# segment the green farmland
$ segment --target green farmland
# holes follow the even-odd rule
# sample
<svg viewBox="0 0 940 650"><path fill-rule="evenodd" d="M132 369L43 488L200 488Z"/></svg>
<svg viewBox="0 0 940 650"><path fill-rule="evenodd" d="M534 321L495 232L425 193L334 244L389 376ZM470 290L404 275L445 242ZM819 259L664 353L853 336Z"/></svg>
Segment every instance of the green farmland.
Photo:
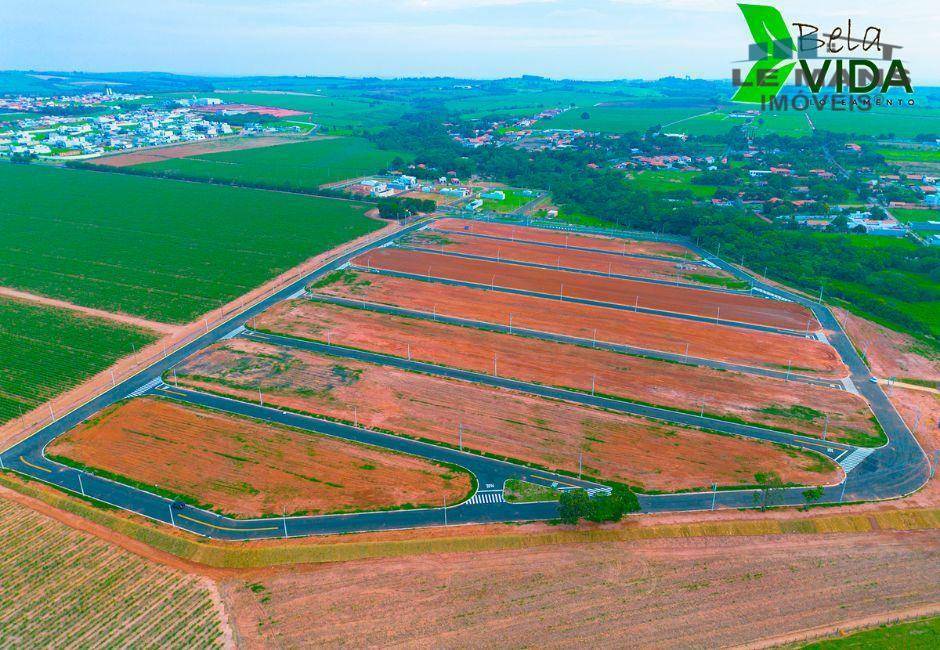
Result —
<svg viewBox="0 0 940 650"><path fill-rule="evenodd" d="M184 178L253 184L292 190L316 190L320 185L358 176L384 171L398 153L377 149L369 140L351 137L308 141L271 147L234 151L168 160L140 165L136 168Z"/></svg>
<svg viewBox="0 0 940 650"><path fill-rule="evenodd" d="M697 199L708 199L714 196L717 186L693 184L691 181L701 174L694 172L668 171L642 171L633 174L633 178L629 182L646 191L668 193L687 190Z"/></svg>
<svg viewBox="0 0 940 650"><path fill-rule="evenodd" d="M149 332L79 315L69 311L0 298L0 423L16 418L110 366L119 358L145 346L155 340L156 336Z"/></svg>
<svg viewBox="0 0 940 650"><path fill-rule="evenodd" d="M368 206L362 203L257 190L125 175L24 165L0 164L0 216L4 225L4 237L0 239L0 284L110 311L124 312L163 322L183 323L238 297L306 259L380 227L380 223L363 216Z"/></svg>
<svg viewBox="0 0 940 650"><path fill-rule="evenodd" d="M217 97L228 103L242 103L283 108L310 113L313 121L327 127L331 131L349 132L356 129L371 129L388 124L406 112L407 105L399 102L359 99L350 99L312 94L294 94L251 92L218 92L210 95Z"/></svg>
<svg viewBox="0 0 940 650"><path fill-rule="evenodd" d="M536 124L536 128L545 129L580 129L592 132L623 133L632 132L644 132L649 128L657 125L665 127L675 122L680 122L674 126L681 131L681 120L706 113L707 109L699 107L681 108L635 108L608 106L587 106L573 108L552 119L541 120ZM585 113L589 116L586 120L581 116ZM672 131L670 126L666 131Z"/></svg>
<svg viewBox="0 0 940 650"><path fill-rule="evenodd" d="M906 223L913 222L940 221L940 210L936 209L926 209L890 208L890 214L900 221Z"/></svg>
<svg viewBox="0 0 940 650"><path fill-rule="evenodd" d="M940 164L940 149L900 148L883 148L877 150L877 153L883 155L886 161L893 162L935 163Z"/></svg>

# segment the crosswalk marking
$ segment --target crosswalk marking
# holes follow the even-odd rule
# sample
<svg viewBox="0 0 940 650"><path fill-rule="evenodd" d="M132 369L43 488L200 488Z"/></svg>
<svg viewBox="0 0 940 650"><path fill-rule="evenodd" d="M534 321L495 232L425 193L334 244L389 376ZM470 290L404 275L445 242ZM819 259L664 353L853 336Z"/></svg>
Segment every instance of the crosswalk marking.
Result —
<svg viewBox="0 0 940 650"><path fill-rule="evenodd" d="M874 449L868 448L857 448L849 454L843 459L839 461L847 475L850 472L874 452Z"/></svg>
<svg viewBox="0 0 940 650"><path fill-rule="evenodd" d="M505 501L502 490L482 490L473 495L466 503L471 505L475 504L492 503L504 503Z"/></svg>
<svg viewBox="0 0 940 650"><path fill-rule="evenodd" d="M220 338L220 340L228 340L240 335L246 328L242 326L237 327L237 328Z"/></svg>
<svg viewBox="0 0 940 650"><path fill-rule="evenodd" d="M156 378L137 389L129 394L129 397L138 397L148 392L153 389L162 387L163 383L160 378Z"/></svg>

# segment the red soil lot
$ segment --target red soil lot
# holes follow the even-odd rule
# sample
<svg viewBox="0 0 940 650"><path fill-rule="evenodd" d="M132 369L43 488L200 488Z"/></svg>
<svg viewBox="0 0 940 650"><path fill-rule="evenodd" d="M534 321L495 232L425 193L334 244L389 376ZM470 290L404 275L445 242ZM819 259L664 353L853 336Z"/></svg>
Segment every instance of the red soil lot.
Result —
<svg viewBox="0 0 940 650"><path fill-rule="evenodd" d="M671 490L705 487L715 481L723 485L753 484L755 473L775 471L785 480L811 485L838 481L841 475L830 463L804 453L746 439L717 435L480 385L237 339L211 347L188 360L178 372L179 384L221 393L247 400L257 400L257 386L263 387L265 403L323 415L395 433L457 445L460 427L465 448L533 462L548 468L578 472L578 454L583 452L585 475L611 479L648 489Z"/></svg>
<svg viewBox="0 0 940 650"><path fill-rule="evenodd" d="M124 167L147 163L159 162L164 160L197 156L201 155L274 146L299 142L294 138L274 136L248 137L229 136L169 146L155 147L118 154L100 157L94 160L94 164L115 167Z"/></svg>
<svg viewBox="0 0 940 650"><path fill-rule="evenodd" d="M445 495L451 504L467 497L471 489L470 476L416 457L158 399L143 398L121 404L55 440L49 447L49 453L64 456L90 466L186 495L236 516L257 517L266 514L307 512L311 514L366 509L389 508L409 503L437 506Z"/></svg>
<svg viewBox="0 0 940 650"><path fill-rule="evenodd" d="M557 249L529 243L499 241L453 233L418 232L403 241L409 245L436 250L474 255L503 260L526 262L606 273L643 277L660 280L694 282L706 285L720 285L721 279L734 280L733 276L721 270L680 261L673 262L644 258L620 256L574 249ZM699 282L702 277L715 279L715 282Z"/></svg>
<svg viewBox="0 0 940 650"><path fill-rule="evenodd" d="M568 232L559 232L539 228L452 218L444 218L436 221L431 225L434 229L452 232L468 232L539 243L574 246L608 252L665 256L693 260L701 259L698 255L681 245L663 242L644 241Z"/></svg>
<svg viewBox="0 0 940 650"><path fill-rule="evenodd" d="M452 280L471 282L486 286L490 285L555 295L665 311L730 321L802 331L818 329L819 325L808 310L796 304L746 296L613 278L592 276L579 273L526 267L489 261L455 258L438 254L394 248L382 248L364 253L353 260L356 265Z"/></svg>
<svg viewBox="0 0 940 650"><path fill-rule="evenodd" d="M779 370L791 363L794 372L830 378L842 378L849 373L833 348L817 340L701 322L687 321L653 315L467 287L448 286L431 282L371 274L357 274L347 282L338 282L316 289L321 293L457 317L504 325L508 325L508 315L512 314L513 326L590 339L614 343L685 355L687 342L689 356Z"/></svg>
<svg viewBox="0 0 940 650"><path fill-rule="evenodd" d="M835 440L875 434L871 412L862 398L845 391L739 373L658 361L599 350L461 327L420 319L399 317L305 300L282 302L255 319L255 328L404 357L410 352L412 359L491 374L496 360L498 376L589 391L594 377L596 392L665 407L698 412L704 403L704 411L725 418L737 418L747 422L817 436L821 435L826 412L830 415L829 436Z"/></svg>

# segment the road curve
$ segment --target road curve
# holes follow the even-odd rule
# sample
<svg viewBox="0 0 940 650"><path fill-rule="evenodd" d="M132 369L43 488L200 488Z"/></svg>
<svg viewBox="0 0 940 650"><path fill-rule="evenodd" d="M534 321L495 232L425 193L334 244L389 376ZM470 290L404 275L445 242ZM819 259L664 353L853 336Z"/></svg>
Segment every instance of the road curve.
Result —
<svg viewBox="0 0 940 650"><path fill-rule="evenodd" d="M483 492L503 487L500 478L522 475L536 481L549 481L596 490L599 485L450 449L238 401L161 386L162 374L193 353L240 331L249 320L275 304L303 291L309 283L343 266L360 253L387 244L424 225L419 222L337 258L226 321L190 343L0 453L3 468L207 537L240 540L444 525L448 525L547 519L557 516L557 504L464 503L455 507L336 515L240 520L188 506L174 511L169 500L157 495L54 463L42 453L48 443L111 404L147 392L350 439L358 439L461 465L476 475ZM924 453L879 386L869 381L871 375L831 312L823 305L767 284L686 241L673 239L703 256L708 261L765 292L810 307L824 328L833 332L829 339L851 371L851 380L867 400L890 441L869 454L841 484L825 488L823 502L896 498L920 488L928 478L929 466ZM432 368L436 373L521 390L537 387L536 394L718 430L813 449L843 463L855 448L818 440L661 409L451 369ZM715 507L754 507L754 490L725 490L721 491L639 496L643 512L706 510ZM780 504L802 504L801 489L790 489L777 494ZM280 342L335 354L338 348L291 339ZM357 353L365 361L371 353L347 350L344 354ZM395 360L402 364L431 365Z"/></svg>

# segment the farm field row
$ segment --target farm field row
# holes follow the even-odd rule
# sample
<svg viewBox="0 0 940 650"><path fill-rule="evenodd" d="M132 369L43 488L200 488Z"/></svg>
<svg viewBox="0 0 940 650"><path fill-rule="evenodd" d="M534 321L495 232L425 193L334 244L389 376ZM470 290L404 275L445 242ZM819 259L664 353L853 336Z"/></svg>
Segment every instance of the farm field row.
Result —
<svg viewBox="0 0 940 650"><path fill-rule="evenodd" d="M498 260L527 262L604 273L642 277L659 280L701 284L708 286L727 286L731 288L744 288L748 286L722 270L683 261L669 261L637 257L619 256L576 249L562 249L515 241L502 241L452 233L440 233L421 231L400 240L403 245L432 250L488 257Z"/></svg>
<svg viewBox="0 0 940 650"><path fill-rule="evenodd" d="M420 458L154 398L144 398L118 404L55 440L46 450L51 457L68 461L109 476L171 492L208 509L239 517L291 514L315 514L414 507L437 506L444 497L451 504L468 497L472 487L470 474ZM331 380L341 384L356 381L356 372L334 363Z"/></svg>
<svg viewBox="0 0 940 650"><path fill-rule="evenodd" d="M220 612L206 579L157 564L91 535L71 528L23 506L0 498L0 530L4 551L0 559L0 603L0 643L5 647L151 647L158 648L181 647L220 648L225 646Z"/></svg>
<svg viewBox="0 0 940 650"><path fill-rule="evenodd" d="M786 481L808 484L824 483L838 477L834 465L821 457L760 442L713 434L475 384L233 338L195 355L176 370L179 385L255 401L260 387L266 404L317 414L383 430L516 459L553 469L577 472L581 453L585 476L622 482L648 490L667 491L708 487L713 481L726 486L753 484L757 475L775 471Z"/></svg>
<svg viewBox="0 0 940 650"><path fill-rule="evenodd" d="M323 294L507 326L510 316L515 327L571 336L702 358L775 370L790 368L793 372L830 378L842 378L849 372L832 348L818 340L707 323L668 318L641 313L469 287L443 285L438 283L347 270L318 282L315 291Z"/></svg>
<svg viewBox="0 0 940 650"><path fill-rule="evenodd" d="M691 412L703 411L716 417L746 422L817 437L821 436L828 417L828 434L832 439L861 444L878 444L882 437L863 398L849 392L812 385L620 354L613 352L457 326L421 319L392 316L371 311L300 299L281 303L252 321L253 327L262 330L484 373L536 383L598 393L642 403Z"/></svg>
<svg viewBox="0 0 940 650"><path fill-rule="evenodd" d="M580 106L571 109L553 118L539 121L534 128L545 129L580 129L590 132L621 133L635 132L642 133L651 127L664 125L707 112L707 109L700 107L678 108L645 108L610 106Z"/></svg>
<svg viewBox="0 0 940 650"><path fill-rule="evenodd" d="M558 246L569 246L592 249L604 252L666 256L696 261L700 257L683 246L672 243L634 240L579 233L553 231L539 228L500 223L494 223L454 218L442 218L433 222L432 228L440 231L460 233L470 233L507 238L517 241L548 244Z"/></svg>
<svg viewBox="0 0 940 650"><path fill-rule="evenodd" d="M0 284L108 311L128 313L163 322L184 323L243 294L314 255L379 228L382 224L365 216L368 205L346 201L162 179L26 165L1 164L0 193L5 197L0 212L5 234L0 243Z"/></svg>
<svg viewBox="0 0 940 650"><path fill-rule="evenodd" d="M116 324L102 319L79 315L74 312L0 297L0 405L0 423L15 419L110 366L120 358L153 342L158 337L152 332Z"/></svg>
<svg viewBox="0 0 940 650"><path fill-rule="evenodd" d="M444 256L430 252L410 251L394 248L384 248L367 252L354 258L353 263L358 266L429 277L535 292L550 296L591 300L630 307L661 310L677 314L801 331L817 330L818 324L809 310L796 304L753 297L746 295L715 292L615 278L601 277L560 270L534 268L489 261Z"/></svg>
<svg viewBox="0 0 940 650"><path fill-rule="evenodd" d="M209 153L138 165L138 169L184 178L239 183L256 184L287 190L316 191L320 185L358 176L383 172L395 157L407 155L377 149L370 141L363 138L348 137L310 140L273 147L245 149L220 153Z"/></svg>

